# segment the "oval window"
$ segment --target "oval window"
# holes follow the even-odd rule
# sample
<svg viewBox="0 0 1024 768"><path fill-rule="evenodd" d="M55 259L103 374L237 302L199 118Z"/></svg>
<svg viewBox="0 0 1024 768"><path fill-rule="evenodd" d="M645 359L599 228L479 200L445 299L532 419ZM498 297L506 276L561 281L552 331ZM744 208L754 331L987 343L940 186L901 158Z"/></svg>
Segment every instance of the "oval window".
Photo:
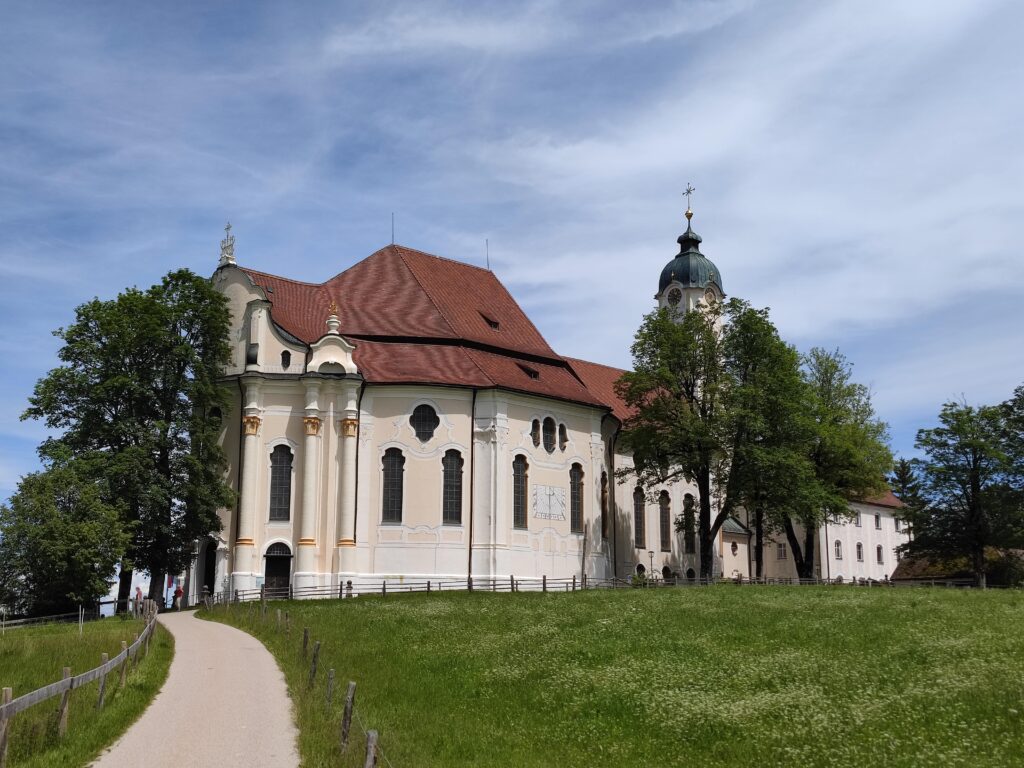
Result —
<svg viewBox="0 0 1024 768"><path fill-rule="evenodd" d="M424 443L429 441L433 436L440 422L436 411L430 406L425 404L421 404L414 409L410 419L410 424L419 440Z"/></svg>

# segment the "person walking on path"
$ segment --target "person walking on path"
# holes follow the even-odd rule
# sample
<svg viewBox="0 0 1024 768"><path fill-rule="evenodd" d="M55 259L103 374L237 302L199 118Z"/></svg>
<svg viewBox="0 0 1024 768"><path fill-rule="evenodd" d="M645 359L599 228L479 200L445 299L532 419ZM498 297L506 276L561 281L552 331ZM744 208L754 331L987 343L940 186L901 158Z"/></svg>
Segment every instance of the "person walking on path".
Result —
<svg viewBox="0 0 1024 768"><path fill-rule="evenodd" d="M180 611L181 607L181 600L184 593L182 588L179 583L179 585L177 585L173 594L174 599L173 604L174 610Z"/></svg>
<svg viewBox="0 0 1024 768"><path fill-rule="evenodd" d="M139 720L106 752L93 763L93 768L176 768L183 766L215 766L219 768L292 768L298 765L297 735L284 676L272 656L261 643L248 634L227 625L196 618L194 612L160 614L159 622L174 635L175 650L167 681ZM168 738L168 728L172 728L175 738Z"/></svg>

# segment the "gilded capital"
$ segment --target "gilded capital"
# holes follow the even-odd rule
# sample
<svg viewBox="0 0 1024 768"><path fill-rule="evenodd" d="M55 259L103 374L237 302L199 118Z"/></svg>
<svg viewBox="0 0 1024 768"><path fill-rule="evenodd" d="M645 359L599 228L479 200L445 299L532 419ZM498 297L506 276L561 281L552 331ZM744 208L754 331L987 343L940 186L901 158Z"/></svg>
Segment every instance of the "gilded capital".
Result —
<svg viewBox="0 0 1024 768"><path fill-rule="evenodd" d="M251 436L258 434L261 421L260 417L252 415L247 415L242 418L244 435Z"/></svg>
<svg viewBox="0 0 1024 768"><path fill-rule="evenodd" d="M315 436L320 433L321 425L321 418L308 416L303 418L303 422L305 429L305 434L308 436Z"/></svg>
<svg viewBox="0 0 1024 768"><path fill-rule="evenodd" d="M342 419L339 423L341 433L343 437L356 437L358 433L358 420L354 419Z"/></svg>

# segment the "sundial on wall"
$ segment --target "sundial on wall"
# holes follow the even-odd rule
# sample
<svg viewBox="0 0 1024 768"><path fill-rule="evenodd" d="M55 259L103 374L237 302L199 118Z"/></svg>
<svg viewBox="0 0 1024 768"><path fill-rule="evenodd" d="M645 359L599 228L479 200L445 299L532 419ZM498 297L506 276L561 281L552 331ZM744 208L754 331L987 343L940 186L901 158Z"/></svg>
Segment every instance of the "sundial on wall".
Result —
<svg viewBox="0 0 1024 768"><path fill-rule="evenodd" d="M532 499L535 519L564 520L566 504L566 489L561 487L538 485L532 485Z"/></svg>

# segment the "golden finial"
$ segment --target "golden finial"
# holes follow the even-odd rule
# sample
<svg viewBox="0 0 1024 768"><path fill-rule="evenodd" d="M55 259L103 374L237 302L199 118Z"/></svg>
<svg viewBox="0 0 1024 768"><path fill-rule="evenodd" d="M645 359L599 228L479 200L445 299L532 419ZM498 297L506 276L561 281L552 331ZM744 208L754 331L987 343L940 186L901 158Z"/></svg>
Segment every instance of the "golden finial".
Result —
<svg viewBox="0 0 1024 768"><path fill-rule="evenodd" d="M332 300L329 305L328 310L329 315L337 315L338 311L338 307L334 300Z"/></svg>
<svg viewBox="0 0 1024 768"><path fill-rule="evenodd" d="M696 191L689 182L684 193L687 199L687 208L685 214L685 216L688 222L692 219L693 213L691 209L691 197L692 193Z"/></svg>

